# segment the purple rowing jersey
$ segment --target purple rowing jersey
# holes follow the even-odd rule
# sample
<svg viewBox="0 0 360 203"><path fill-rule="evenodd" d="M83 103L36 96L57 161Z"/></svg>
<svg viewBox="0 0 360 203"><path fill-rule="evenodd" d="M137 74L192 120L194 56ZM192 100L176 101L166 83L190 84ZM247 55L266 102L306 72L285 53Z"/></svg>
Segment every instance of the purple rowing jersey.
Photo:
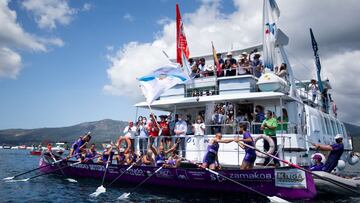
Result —
<svg viewBox="0 0 360 203"><path fill-rule="evenodd" d="M105 149L102 154L102 158L101 159L104 163L108 161L109 155L107 155L104 153L108 151ZM109 162L111 165L113 157L114 153L112 150L110 153L110 158Z"/></svg>
<svg viewBox="0 0 360 203"><path fill-rule="evenodd" d="M249 131L247 131L243 133L243 139L251 138L252 141L248 142L243 142L246 144L254 147L254 142L252 137ZM256 155L255 150L249 147L245 146L245 152L252 155Z"/></svg>
<svg viewBox="0 0 360 203"><path fill-rule="evenodd" d="M322 170L324 166L324 165L325 164L321 163L318 165L316 164L310 167L310 170L313 171L322 171Z"/></svg>
<svg viewBox="0 0 360 203"><path fill-rule="evenodd" d="M219 145L217 142L213 144L209 144L207 148L207 152L204 157L203 162L203 163L207 163L208 165L213 164L214 164L216 160L216 156L218 152L219 146Z"/></svg>
<svg viewBox="0 0 360 203"><path fill-rule="evenodd" d="M336 167L341 156L344 150L344 147L342 143L336 143L332 145L331 144L332 150L329 155L327 160L323 168L323 171L329 172L329 173Z"/></svg>

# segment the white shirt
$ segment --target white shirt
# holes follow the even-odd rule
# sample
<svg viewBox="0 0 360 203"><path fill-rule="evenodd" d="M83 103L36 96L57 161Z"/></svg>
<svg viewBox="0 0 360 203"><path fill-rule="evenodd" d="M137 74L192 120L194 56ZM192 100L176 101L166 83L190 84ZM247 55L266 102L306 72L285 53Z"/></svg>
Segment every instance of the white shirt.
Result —
<svg viewBox="0 0 360 203"><path fill-rule="evenodd" d="M192 125L194 128L194 135L205 135L205 124L203 123L198 124L200 123L195 123Z"/></svg>
<svg viewBox="0 0 360 203"><path fill-rule="evenodd" d="M176 135L180 137L185 137L187 130L187 123L183 120L178 120L180 121L176 122L175 126L174 131L181 131L184 133L178 134Z"/></svg>
<svg viewBox="0 0 360 203"><path fill-rule="evenodd" d="M129 138L131 139L135 139L136 129L136 127L134 126L129 129L129 126L125 127L125 128L123 132L125 134L124 136Z"/></svg>

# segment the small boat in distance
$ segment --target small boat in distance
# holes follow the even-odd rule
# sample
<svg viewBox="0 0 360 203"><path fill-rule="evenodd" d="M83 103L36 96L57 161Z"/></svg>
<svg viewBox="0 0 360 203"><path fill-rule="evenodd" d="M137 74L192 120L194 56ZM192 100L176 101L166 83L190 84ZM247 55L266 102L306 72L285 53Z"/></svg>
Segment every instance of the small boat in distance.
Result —
<svg viewBox="0 0 360 203"><path fill-rule="evenodd" d="M9 145L3 145L2 148L5 149L11 149L13 147Z"/></svg>

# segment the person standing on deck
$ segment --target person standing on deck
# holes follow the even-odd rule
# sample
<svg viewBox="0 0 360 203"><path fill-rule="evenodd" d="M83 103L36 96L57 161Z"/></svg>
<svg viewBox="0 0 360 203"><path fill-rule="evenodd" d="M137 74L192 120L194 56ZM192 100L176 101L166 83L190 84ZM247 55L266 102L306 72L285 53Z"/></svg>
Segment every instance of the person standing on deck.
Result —
<svg viewBox="0 0 360 203"><path fill-rule="evenodd" d="M255 149L253 149L244 145L243 145L239 142L238 142L241 148L245 150L245 154L244 158L240 167L241 170L249 170L253 168L256 158L256 154ZM240 127L240 134L243 134L243 138L239 140L250 146L255 147L254 141L249 131L247 131L247 125L245 124L241 124Z"/></svg>
<svg viewBox="0 0 360 203"><path fill-rule="evenodd" d="M160 129L159 129L156 117L155 115L151 113L150 116L150 122L148 124L147 129L149 136L149 146L153 145L154 140L158 138ZM157 141L156 144L158 144Z"/></svg>
<svg viewBox="0 0 360 203"><path fill-rule="evenodd" d="M180 144L178 146L180 147L176 150L180 151L181 148L182 156L183 157L187 156L186 155L186 141L187 123L183 120L182 119L182 115L180 114L178 114L178 121L176 122L174 130L176 137L180 139Z"/></svg>
<svg viewBox="0 0 360 203"><path fill-rule="evenodd" d="M148 138L147 125L147 121L146 117L141 117L141 120L139 120L137 126L137 130L139 133L139 149L142 155L144 155L146 152L148 145Z"/></svg>
<svg viewBox="0 0 360 203"><path fill-rule="evenodd" d="M254 121L255 123L254 130L254 134L261 134L262 132L262 130L260 128L260 123L262 123L265 119L264 108L262 106L258 105L255 108L255 114L253 114Z"/></svg>
<svg viewBox="0 0 360 203"><path fill-rule="evenodd" d="M277 144L276 133L277 123L277 119L273 117L273 113L269 110L266 112L265 119L261 126L261 130L264 130L264 134L270 137L271 137L274 142L275 146L275 156L277 156ZM265 140L264 141L264 150L268 151L270 147L269 143ZM280 165L279 161L277 159L273 159L274 163L276 167L279 167ZM265 157L264 165L266 165L270 162L270 158L268 156L266 159Z"/></svg>
<svg viewBox="0 0 360 203"><path fill-rule="evenodd" d="M207 152L204 157L202 165L203 168L211 168L209 169L215 170L216 168L220 168L218 157L219 143L229 143L234 141L238 141L239 140L231 139L222 139L222 134L219 132L218 131L215 135L215 139L214 137L209 143L207 150Z"/></svg>
<svg viewBox="0 0 360 203"><path fill-rule="evenodd" d="M137 130L132 121L129 121L128 127L127 125L123 131L125 139L129 139L131 143L131 148L134 152L135 144L135 135Z"/></svg>
<svg viewBox="0 0 360 203"><path fill-rule="evenodd" d="M341 134L337 134L335 137L335 139L336 143L331 145L326 145L316 144L312 144L319 150L330 151L330 153L322 169L322 171L328 172L329 173L337 166L338 162L342 155L344 150L343 140L343 136Z"/></svg>
<svg viewBox="0 0 360 203"><path fill-rule="evenodd" d="M282 110L282 118L280 115L277 119L278 125L276 130L278 131L282 131L284 133L288 133L288 124L289 120L287 111L284 107Z"/></svg>

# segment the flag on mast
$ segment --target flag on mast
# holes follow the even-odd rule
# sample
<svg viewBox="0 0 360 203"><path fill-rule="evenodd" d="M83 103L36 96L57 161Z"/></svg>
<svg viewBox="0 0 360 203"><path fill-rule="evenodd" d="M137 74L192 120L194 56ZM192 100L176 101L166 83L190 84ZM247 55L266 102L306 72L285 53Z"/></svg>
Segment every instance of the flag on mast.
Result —
<svg viewBox="0 0 360 203"><path fill-rule="evenodd" d="M310 32L312 45L314 53L316 68L317 66L317 73L318 85L320 92L323 92L324 88L322 82L320 72L321 74L321 66L320 59L318 53L318 46L314 36L311 28L310 27Z"/></svg>
<svg viewBox="0 0 360 203"><path fill-rule="evenodd" d="M274 66L275 56L276 58L275 51L275 44L277 28L277 22L280 15L280 11L275 0L264 0L263 19L263 55L264 67L273 70Z"/></svg>
<svg viewBox="0 0 360 203"><path fill-rule="evenodd" d="M186 83L190 79L188 75L182 71L178 64L172 63L161 67L152 72L151 74L138 78L142 92L145 97L147 102L149 105L163 94L167 90L178 84Z"/></svg>
<svg viewBox="0 0 360 203"><path fill-rule="evenodd" d="M188 60L190 54L186 38L183 27L183 23L181 17L179 6L180 5L176 4L176 38L177 56L177 63L181 64L182 66L182 53L183 51L185 55Z"/></svg>

